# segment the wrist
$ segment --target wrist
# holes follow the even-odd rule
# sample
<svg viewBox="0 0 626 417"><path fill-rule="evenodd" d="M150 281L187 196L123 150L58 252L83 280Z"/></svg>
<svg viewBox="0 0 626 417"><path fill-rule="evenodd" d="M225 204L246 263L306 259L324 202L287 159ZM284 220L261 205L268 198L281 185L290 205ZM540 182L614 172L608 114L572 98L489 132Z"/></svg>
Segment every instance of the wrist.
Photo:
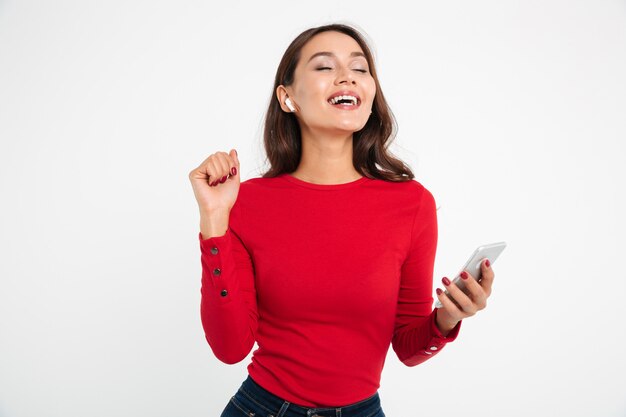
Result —
<svg viewBox="0 0 626 417"><path fill-rule="evenodd" d="M202 214L200 218L200 228L203 239L207 239L211 237L223 236L226 232L228 228L229 224L229 213L226 211L222 212L213 212L209 214Z"/></svg>
<svg viewBox="0 0 626 417"><path fill-rule="evenodd" d="M219 208L207 209L201 208L199 211L200 217L203 218L219 217L228 216L230 212L230 209L225 207L221 207Z"/></svg>
<svg viewBox="0 0 626 417"><path fill-rule="evenodd" d="M438 308L436 314L436 318L435 322L438 328L444 337L457 325L459 321L451 318L442 308Z"/></svg>

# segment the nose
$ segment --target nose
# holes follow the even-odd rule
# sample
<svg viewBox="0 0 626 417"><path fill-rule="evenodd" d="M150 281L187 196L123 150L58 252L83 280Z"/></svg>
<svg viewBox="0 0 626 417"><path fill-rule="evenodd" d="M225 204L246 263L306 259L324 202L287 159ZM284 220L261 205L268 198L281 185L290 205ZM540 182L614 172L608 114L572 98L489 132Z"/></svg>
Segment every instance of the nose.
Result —
<svg viewBox="0 0 626 417"><path fill-rule="evenodd" d="M342 67L342 69L338 74L336 81L337 84L341 84L347 82L354 84L356 84L356 80L354 79L354 75L349 68Z"/></svg>

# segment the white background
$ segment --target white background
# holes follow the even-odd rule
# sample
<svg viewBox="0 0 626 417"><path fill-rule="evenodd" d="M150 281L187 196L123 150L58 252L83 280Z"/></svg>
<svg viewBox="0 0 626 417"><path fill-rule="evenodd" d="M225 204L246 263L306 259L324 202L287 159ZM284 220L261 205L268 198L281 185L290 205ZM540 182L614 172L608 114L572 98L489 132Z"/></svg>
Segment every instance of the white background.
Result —
<svg viewBox="0 0 626 417"><path fill-rule="evenodd" d="M261 141L263 119L279 60L290 41L308 27L334 22L352 24L366 32L375 54L382 88L398 120L399 132L391 151L408 163L437 200L440 231L434 281L441 288L441 277L456 273L477 245L503 240L509 245L494 265L496 280L487 309L464 321L459 338L433 359L412 369L401 364L390 348L379 391L386 416L626 416L625 267L619 261L625 249L626 9L625 1L472 1L418 2L340 1L289 2L91 1L1 1L0 10L0 417L218 416L245 377L249 359L229 366L214 358L204 338L199 315L201 266L198 240L199 214L187 174L213 152L238 149L243 180L260 175L267 167Z"/></svg>

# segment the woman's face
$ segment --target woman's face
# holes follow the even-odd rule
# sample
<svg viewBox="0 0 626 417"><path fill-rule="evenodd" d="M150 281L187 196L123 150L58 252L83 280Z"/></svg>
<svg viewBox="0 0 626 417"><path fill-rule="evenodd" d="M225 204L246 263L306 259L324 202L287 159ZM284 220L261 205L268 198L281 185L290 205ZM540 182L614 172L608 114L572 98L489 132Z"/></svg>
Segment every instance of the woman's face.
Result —
<svg viewBox="0 0 626 417"><path fill-rule="evenodd" d="M351 36L335 31L327 31L316 35L304 45L295 71L293 84L281 91L281 85L277 91L281 105L285 111L290 111L284 104L287 93L297 110L295 114L301 126L312 130L324 130L357 132L364 127L370 115L376 90L376 86L366 59L360 46ZM329 101L332 96L356 96L356 104L347 97L338 103Z"/></svg>

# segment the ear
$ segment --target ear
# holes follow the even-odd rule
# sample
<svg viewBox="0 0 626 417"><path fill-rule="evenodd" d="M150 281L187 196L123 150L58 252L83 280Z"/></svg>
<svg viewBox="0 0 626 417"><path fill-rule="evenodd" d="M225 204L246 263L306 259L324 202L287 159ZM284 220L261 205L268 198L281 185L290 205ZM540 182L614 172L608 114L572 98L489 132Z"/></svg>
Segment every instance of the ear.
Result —
<svg viewBox="0 0 626 417"><path fill-rule="evenodd" d="M289 95L287 89L283 85L279 85L276 90L276 95L279 103L282 110L287 113L291 113L291 110L285 105L285 101L288 96L289 98Z"/></svg>

